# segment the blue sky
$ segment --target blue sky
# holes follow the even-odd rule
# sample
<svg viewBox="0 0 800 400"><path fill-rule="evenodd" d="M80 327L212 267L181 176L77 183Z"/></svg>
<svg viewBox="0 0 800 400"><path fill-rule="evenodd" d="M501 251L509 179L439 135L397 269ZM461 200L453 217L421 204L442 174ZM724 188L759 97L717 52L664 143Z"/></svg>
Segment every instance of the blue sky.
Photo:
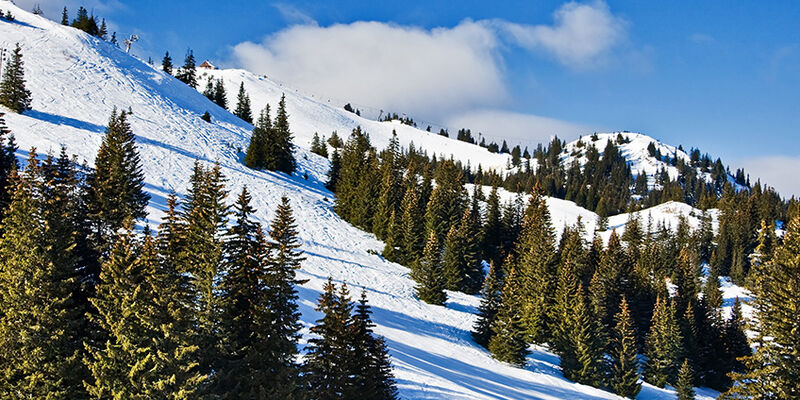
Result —
<svg viewBox="0 0 800 400"><path fill-rule="evenodd" d="M622 130L639 131L673 144L698 147L736 166L743 166L784 192L800 194L800 184L792 172L800 169L800 25L800 3L791 1L672 1L668 2L616 1L565 2L561 1L411 1L345 1L329 2L193 1L190 8L185 2L144 0L67 0L72 13L81 3L107 19L120 34L139 33L142 39L133 52L158 59L166 49L180 62L187 48L192 48L199 59L209 59L222 66L244 67L320 96L347 100L366 108L407 112L416 119L455 128L467 126L496 137L515 137L523 143L536 143L555 133L567 138L594 131ZM44 10L52 16L63 4L47 4Z"/></svg>

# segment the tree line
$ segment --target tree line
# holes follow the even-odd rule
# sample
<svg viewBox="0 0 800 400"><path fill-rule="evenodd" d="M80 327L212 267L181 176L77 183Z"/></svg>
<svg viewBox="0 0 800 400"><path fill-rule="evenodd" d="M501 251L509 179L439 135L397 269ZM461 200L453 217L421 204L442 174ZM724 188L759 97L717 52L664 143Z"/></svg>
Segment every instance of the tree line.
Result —
<svg viewBox="0 0 800 400"><path fill-rule="evenodd" d="M798 275L796 259L776 259L780 246L792 246L789 232L781 243L774 233L774 215L789 215L792 221L800 218L797 207L776 202L759 187L737 191L727 184L720 200L720 230L715 234L710 213L703 211L698 229L692 229L684 217L675 229L631 216L622 236L613 231L606 245L597 234L588 243L582 223L566 228L556 240L542 186L535 182L527 206L521 193L501 206L497 185L486 198L477 184L471 194L465 189L466 170L452 159L429 158L423 150L401 148L395 135L380 153L370 143L369 135L357 127L345 142L333 147L329 185L337 197L334 209L344 219L385 241L384 258L409 266L419 299L439 306L447 302L447 289L483 295L473 339L502 361L524 365L529 344L546 344L560 356L565 377L627 396L636 395L642 378L657 386L674 385L688 396L693 386L703 385L722 390L747 386L741 379L759 354L752 355L739 300L734 303L730 317L724 318L720 277L730 272L720 260L729 253L727 241L749 232L760 217L760 234L738 247L751 267L737 280L759 294L758 284L768 284L759 272L765 264L779 265L790 274ZM774 290L784 294L797 289L781 281ZM793 307L783 300L780 313ZM701 271L704 264L710 264L708 277ZM784 323L794 317L782 313ZM792 381L780 377L782 386ZM319 138L317 148L326 144Z"/></svg>
<svg viewBox="0 0 800 400"><path fill-rule="evenodd" d="M113 111L93 169L79 165L63 148L58 156L50 154L42 160L33 148L23 169L17 165L13 138L0 117L0 218L0 376L0 397L70 399L99 398L183 399L212 398L275 398L318 399L351 398L354 393L381 400L397 397L385 341L374 334L365 293L354 303L345 284L338 288L329 280L316 308L322 314L302 357L298 348L300 327L296 286L304 282L295 276L303 257L294 216L288 199L283 197L268 231L255 218L248 188L243 188L232 207L227 202L226 180L219 165L205 166L196 161L185 199L170 194L162 222L155 231L135 227L145 216L149 197L143 190L144 178L134 136L129 123L130 111Z"/></svg>

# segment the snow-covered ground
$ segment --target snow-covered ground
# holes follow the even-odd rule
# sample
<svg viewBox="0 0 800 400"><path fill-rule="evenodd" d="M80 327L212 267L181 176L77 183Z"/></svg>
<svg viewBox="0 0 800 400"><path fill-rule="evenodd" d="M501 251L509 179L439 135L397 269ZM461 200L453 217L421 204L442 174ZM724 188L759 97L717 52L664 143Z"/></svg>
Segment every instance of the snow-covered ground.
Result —
<svg viewBox="0 0 800 400"><path fill-rule="evenodd" d="M33 109L23 115L7 113L6 122L17 138L20 158L25 158L33 146L41 153L57 152L62 145L81 159L92 163L113 106L133 110L131 124L137 138L146 178L146 190L152 197L148 224L158 224L169 191L185 194L194 161L219 162L228 182L231 198L245 185L250 188L258 220L269 222L283 194L288 196L294 209L307 258L298 276L309 281L299 289L303 324L310 326L320 315L312 310L327 278L346 283L355 291L365 288L374 311L376 332L386 337L403 399L617 399L612 393L566 381L559 371L557 357L543 349L535 349L526 368L518 368L494 361L486 351L472 343L469 334L480 298L452 292L446 307L427 305L414 297L413 282L408 276L408 269L370 253L382 250L382 243L338 218L332 210L333 195L323 187L328 161L306 150L314 131L328 135L335 129L343 136L356 125L364 126L377 146L383 146L395 128L404 144L408 142L476 164L504 166L506 156L494 155L478 147L395 124L368 121L284 89L260 92L256 85L247 83L256 109L268 101L274 105L285 90L291 125L297 138L299 170L293 175L254 171L243 166L241 149L246 148L251 127L210 102L196 91L109 44L17 8L7 0L0 0L0 9L13 11L17 22L0 21L0 48L11 49L18 41L23 49L28 87L33 93ZM588 225L597 219L592 213L563 200L548 199L557 226L582 215ZM645 385L639 399L674 399L674 392ZM228 85L228 96L233 99L238 83L232 80ZM199 116L209 110L213 123L205 123ZM704 391L699 398L712 399L716 394Z"/></svg>

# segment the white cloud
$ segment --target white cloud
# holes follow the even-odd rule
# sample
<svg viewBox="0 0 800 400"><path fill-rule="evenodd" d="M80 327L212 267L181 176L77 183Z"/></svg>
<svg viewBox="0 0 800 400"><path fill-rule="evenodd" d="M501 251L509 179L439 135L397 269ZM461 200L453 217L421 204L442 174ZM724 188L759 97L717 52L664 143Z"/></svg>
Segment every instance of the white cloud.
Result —
<svg viewBox="0 0 800 400"><path fill-rule="evenodd" d="M574 2L566 3L553 13L554 22L552 26L542 25L532 26L500 21L492 22L507 34L520 46L534 52L543 50L552 54L564 65L574 68L582 68L605 61L602 59L627 37L627 21L612 14L607 4L601 0L583 4Z"/></svg>
<svg viewBox="0 0 800 400"><path fill-rule="evenodd" d="M775 188L780 194L786 198L793 196L800 196L800 179L798 179L798 171L800 171L800 156L766 156L741 160L737 164L741 167L743 167L750 176L751 183L755 183L756 180L760 178L762 183Z"/></svg>
<svg viewBox="0 0 800 400"><path fill-rule="evenodd" d="M397 112L407 112L413 115L436 118L451 112L479 106L503 103L509 98L503 78L502 64L497 55L498 42L495 34L483 24L466 20L451 28L426 29L375 22L358 22L321 27L307 24L293 26L267 37L260 43L244 42L233 47L233 58L235 63L255 72L267 75L290 85L319 95Z"/></svg>
<svg viewBox="0 0 800 400"><path fill-rule="evenodd" d="M545 143L555 136L568 140L576 139L581 135L589 134L597 130L583 125L535 115L490 109L471 111L448 118L447 124L451 129L470 128L474 134L481 132L486 138L487 142L495 141L499 143L505 138L511 146L516 143L523 147L528 146L532 152L537 143ZM451 134L456 133L451 130Z"/></svg>

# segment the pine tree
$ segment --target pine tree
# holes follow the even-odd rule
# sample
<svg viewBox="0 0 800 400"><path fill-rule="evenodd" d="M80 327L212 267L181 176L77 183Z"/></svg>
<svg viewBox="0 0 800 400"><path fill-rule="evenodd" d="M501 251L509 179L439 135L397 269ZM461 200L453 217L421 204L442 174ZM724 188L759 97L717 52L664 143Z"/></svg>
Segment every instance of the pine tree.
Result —
<svg viewBox="0 0 800 400"><path fill-rule="evenodd" d="M180 214L182 227L180 240L181 246L179 256L183 272L190 273L192 294L196 303L196 310L193 321L196 331L195 343L200 347L200 371L209 374L218 358L218 345L217 324L219 308L218 286L223 260L223 238L229 212L225 200L228 194L224 187L225 179L218 164L211 168L206 169L199 162L195 162L194 170L190 180L191 184Z"/></svg>
<svg viewBox="0 0 800 400"><path fill-rule="evenodd" d="M677 396L677 400L695 400L694 381L694 375L688 359L685 359L678 373L678 379L675 387Z"/></svg>
<svg viewBox="0 0 800 400"><path fill-rule="evenodd" d="M523 307L523 321L526 327L529 337L533 342L540 343L548 341L552 335L549 311L554 302L555 294L555 284L557 280L557 264L555 246L555 239L553 235L548 207L537 186L532 194L522 222L522 229L516 251L520 276L524 284L520 289L521 295L525 300Z"/></svg>
<svg viewBox="0 0 800 400"><path fill-rule="evenodd" d="M87 196L86 205L95 247L100 254L104 253L115 234L129 220L137 220L145 217L150 196L143 191L144 181L140 157L136 148L135 137L127 120L129 115L125 110L117 113L116 108L112 113L106 132L95 160L95 168L87 177Z"/></svg>
<svg viewBox="0 0 800 400"><path fill-rule="evenodd" d="M723 370L738 373L744 372L744 366L741 360L742 357L752 356L752 352L748 338L745 332L745 323L741 307L741 302L737 296L731 310L731 315L724 325L724 330L725 358Z"/></svg>
<svg viewBox="0 0 800 400"><path fill-rule="evenodd" d="M421 257L416 263L415 267L412 271L412 277L417 283L415 290L418 297L422 300L430 304L439 305L444 305L447 299L447 295L444 291L446 282L441 270L441 254L438 242L434 232L431 232L429 236Z"/></svg>
<svg viewBox="0 0 800 400"><path fill-rule="evenodd" d="M270 364L272 365L273 392L276 397L290 398L296 395L295 389L298 384L298 376L294 361L297 356L297 344L300 329L297 286L307 282L297 278L296 274L305 258L300 246L296 222L288 198L283 196L270 225L268 248L270 252L268 307L271 311L272 325L268 335L272 340L276 355Z"/></svg>
<svg viewBox="0 0 800 400"><path fill-rule="evenodd" d="M328 180L325 187L334 192L338 191L337 190L337 184L340 176L341 168L341 157L338 148L335 147L330 159L331 163L331 167L327 174Z"/></svg>
<svg viewBox="0 0 800 400"><path fill-rule="evenodd" d="M465 207L460 223L451 228L444 242L442 258L442 273L446 280L446 289L460 291L473 295L479 291L482 281L483 269L482 264L478 257L478 245L476 232L472 231L474 226L470 209Z"/></svg>
<svg viewBox="0 0 800 400"><path fill-rule="evenodd" d="M595 322L595 318L580 284L577 291L578 293L570 317L570 324L571 328L569 348L566 352L567 356L562 361L562 370L566 378L581 383L600 388L604 380L603 344Z"/></svg>
<svg viewBox="0 0 800 400"><path fill-rule="evenodd" d="M605 332L610 332L614 326L614 316L619 312L622 296L630 296L632 292L632 267L616 232L612 231L606 250L602 256L590 284L589 290L591 294L594 311L603 328L600 328Z"/></svg>
<svg viewBox="0 0 800 400"><path fill-rule="evenodd" d="M436 186L433 190L425 212L425 227L427 232L434 232L437 239L446 237L451 227L457 224L467 203L467 194L463 186L464 179L463 172L458 168L452 160L447 160L442 162L437 166L436 179Z"/></svg>
<svg viewBox="0 0 800 400"><path fill-rule="evenodd" d="M84 305L74 299L80 287L77 275L78 261L72 250L75 245L75 227L68 216L46 207L53 205L42 187L40 165L35 151L31 151L26 170L12 172L11 180L14 190L9 207L2 222L3 238L0 242L0 348L0 398L87 399L82 382L88 374L81 362L84 352L80 334L86 324Z"/></svg>
<svg viewBox="0 0 800 400"><path fill-rule="evenodd" d="M483 242L482 246L483 250L483 258L499 264L502 261L500 251L500 240L502 237L502 231L501 212L497 187L493 186L490 194L487 199L487 203L486 220L484 225L482 234Z"/></svg>
<svg viewBox="0 0 800 400"><path fill-rule="evenodd" d="M22 51L18 42L3 70L2 80L0 80L0 104L17 113L22 113L27 110L31 110L31 92L25 87L24 66L22 59Z"/></svg>
<svg viewBox="0 0 800 400"><path fill-rule="evenodd" d="M173 71L173 68L172 59L170 56L168 51L167 51L164 56L162 60L162 70L166 73L172 75Z"/></svg>
<svg viewBox="0 0 800 400"><path fill-rule="evenodd" d="M652 319L652 327L647 339L646 351L647 361L644 367L644 377L649 383L661 387L668 383L674 383L676 378L680 353L681 336L675 315L674 305L660 297L657 300Z"/></svg>
<svg viewBox="0 0 800 400"><path fill-rule="evenodd" d="M190 277L182 272L181 259L181 225L177 211L178 203L175 195L171 194L167 199L168 209L160 227L155 243L158 259L152 272L145 278L152 292L153 306L146 320L158 332L152 336L153 371L150 386L153 393L160 398L183 400L194 398L206 388L207 376L199 373L199 348L194 341L195 330L193 326L194 308L194 300Z"/></svg>
<svg viewBox="0 0 800 400"><path fill-rule="evenodd" d="M258 119L254 126L250 142L247 149L245 157L245 165L250 168L257 169L264 169L267 165L267 149L269 137L272 131L272 122L270 118L270 108L267 104L260 114Z"/></svg>
<svg viewBox="0 0 800 400"><path fill-rule="evenodd" d="M478 309L478 318L475 324L472 332L472 336L476 343L484 347L488 346L492 333L491 328L501 305L502 298L500 277L499 276L499 270L492 261L490 262L489 271L485 280L482 292L483 297Z"/></svg>
<svg viewBox="0 0 800 400"><path fill-rule="evenodd" d="M214 94L215 96L214 87L214 82L213 77L209 76L207 80L205 88L203 92L202 93L206 98L213 102L215 102Z"/></svg>
<svg viewBox="0 0 800 400"><path fill-rule="evenodd" d="M402 214L400 218L400 228L402 232L403 242L400 248L400 256L398 262L407 265L413 265L421 253L425 245L424 227L419 217L420 213L420 208L419 195L416 182L416 176L406 180L406 191L401 206L402 210Z"/></svg>
<svg viewBox="0 0 800 400"><path fill-rule="evenodd" d="M551 318L554 323L552 345L555 352L563 358L568 357L568 353L571 349L571 344L573 329L571 317L575 302L578 296L582 296L585 294L578 292L578 288L581 284L579 276L580 270L585 268L586 258L583 247L580 231L576 229L566 229L562 237L564 243L561 247L561 262L559 266L558 278L553 306L551 310Z"/></svg>
<svg viewBox="0 0 800 400"><path fill-rule="evenodd" d="M61 25L68 26L69 24L69 19L67 7L65 6L63 9L62 14Z"/></svg>
<svg viewBox="0 0 800 400"><path fill-rule="evenodd" d="M391 221L389 219L392 213L396 211L401 201L402 192L401 191L402 171L399 164L400 154L399 142L395 133L386 149L381 152L380 173L381 185L376 208L372 223L372 230L380 240L386 239L387 228Z"/></svg>
<svg viewBox="0 0 800 400"><path fill-rule="evenodd" d="M488 347L493 357L500 361L520 366L525 364L526 357L528 353L527 344L525 339L526 330L522 321L522 314L520 308L519 286L521 282L513 266L509 273L502 291L500 306L491 328L492 332Z"/></svg>
<svg viewBox="0 0 800 400"><path fill-rule="evenodd" d="M197 83L195 59L192 50L188 50L185 58L184 65L178 70L176 74L176 78L186 84L193 88L197 88Z"/></svg>
<svg viewBox="0 0 800 400"><path fill-rule="evenodd" d="M294 158L292 141L293 137L289 127L288 115L286 110L285 95L282 95L278 105L277 113L273 125L272 135L269 136L267 158L266 169L279 171L290 175L296 169L296 162Z"/></svg>
<svg viewBox="0 0 800 400"><path fill-rule="evenodd" d="M220 78L215 81L213 91L213 101L219 106L224 109L227 109L227 96L226 91L224 87L223 80Z"/></svg>
<svg viewBox="0 0 800 400"><path fill-rule="evenodd" d="M367 302L366 292L362 291L361 298L356 306L352 324L354 352L357 356L356 369L356 393L360 396L367 399L384 400L396 399L398 395L384 338L375 336L372 329L374 325L370 317L371 311Z"/></svg>
<svg viewBox="0 0 800 400"><path fill-rule="evenodd" d="M330 278L324 286L315 310L323 314L322 318L316 321L316 325L311 328L311 332L318 336L309 340L303 368L303 374L308 398L317 399L331 399L348 398L347 395L355 395L352 373L353 359L353 349L351 344L352 322L351 314L353 306L348 297L346 286L343 285L338 295L335 286Z"/></svg>
<svg viewBox="0 0 800 400"><path fill-rule="evenodd" d="M149 311L146 306L152 300L146 288L146 276L151 273L155 257L151 241L146 248L130 228L117 237L101 270L101 283L97 288L97 296L92 301L98 311L97 322L109 335L109 340L99 348L91 349L88 364L93 377L87 384L87 390L93 398L134 398L141 395L142 385L146 383L148 370L148 347L146 341L153 332L144 323L145 316Z"/></svg>
<svg viewBox="0 0 800 400"><path fill-rule="evenodd" d="M624 297L620 306L620 311L616 317L617 323L612 342L611 353L611 357L613 361L611 369L610 386L615 393L623 397L635 398L641 388L641 383L639 383L639 368L636 356L637 348L633 323L627 301Z"/></svg>
<svg viewBox="0 0 800 400"><path fill-rule="evenodd" d="M401 229L400 220L395 211L392 211L387 229L384 249L382 252L383 257L392 262L400 262L401 252L400 246L403 242L403 230Z"/></svg>
<svg viewBox="0 0 800 400"><path fill-rule="evenodd" d="M103 40L107 40L107 36L108 32L107 27L105 20L106 19L102 19L101 24L99 28L97 36Z"/></svg>
<svg viewBox="0 0 800 400"><path fill-rule="evenodd" d="M245 90L244 85L244 81L240 85L239 91L237 95L237 102L236 107L234 111L234 115L247 122L252 124L253 120L251 108L251 103L250 98Z"/></svg>
<svg viewBox="0 0 800 400"><path fill-rule="evenodd" d="M800 380L800 341L797 334L797 316L800 311L800 234L800 217L795 216L787 225L782 244L776 249L773 259L757 269L753 294L754 320L759 322L752 327L756 334L754 341L757 347L754 354L742 358L745 368L745 373L735 373L731 375L735 382L729 391L723 394L723 398L730 399L750 398L755 399L800 399L800 389L797 384Z"/></svg>
<svg viewBox="0 0 800 400"><path fill-rule="evenodd" d="M225 250L224 272L220 285L220 330L222 338L221 356L215 371L217 390L223 398L257 398L266 394L277 395L284 382L275 381L276 373L286 373L275 366L285 359L279 348L279 338L273 335L277 322L276 315L271 308L271 278L269 267L270 259L261 227L252 217L255 210L250 206L250 195L244 187L234 207L233 218L236 222L228 231L224 242Z"/></svg>
<svg viewBox="0 0 800 400"><path fill-rule="evenodd" d="M15 143L13 133L5 126L4 114L0 111L0 221L1 221L11 201L13 190L13 186L11 182L12 171L16 170L18 166L15 154L17 148Z"/></svg>

